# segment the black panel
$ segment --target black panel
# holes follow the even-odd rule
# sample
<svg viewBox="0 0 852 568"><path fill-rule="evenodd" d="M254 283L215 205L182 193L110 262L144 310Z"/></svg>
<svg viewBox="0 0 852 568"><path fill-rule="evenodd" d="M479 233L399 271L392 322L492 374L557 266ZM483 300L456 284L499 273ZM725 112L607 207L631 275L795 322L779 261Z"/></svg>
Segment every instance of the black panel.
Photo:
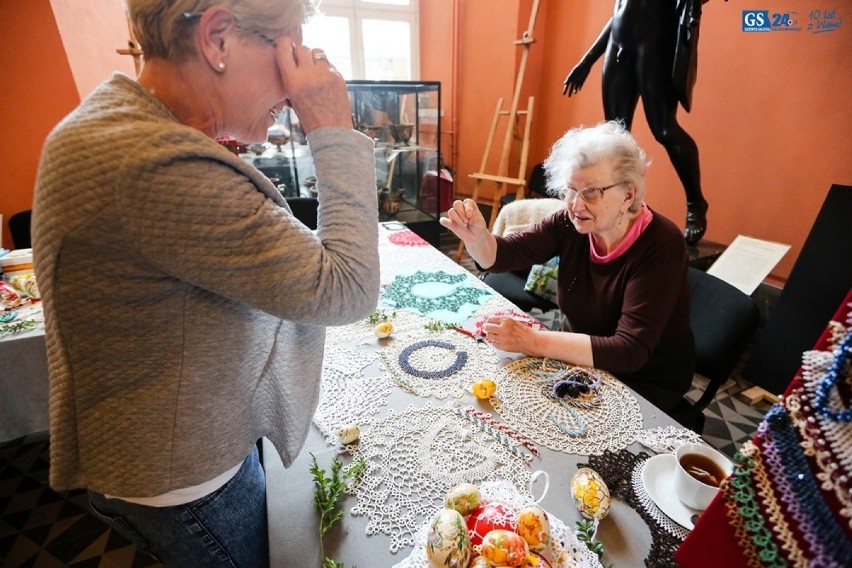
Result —
<svg viewBox="0 0 852 568"><path fill-rule="evenodd" d="M784 391L800 367L802 353L812 348L852 285L852 187L834 184L831 188L780 296L777 306L760 335L744 372L747 379L769 391L778 394Z"/></svg>

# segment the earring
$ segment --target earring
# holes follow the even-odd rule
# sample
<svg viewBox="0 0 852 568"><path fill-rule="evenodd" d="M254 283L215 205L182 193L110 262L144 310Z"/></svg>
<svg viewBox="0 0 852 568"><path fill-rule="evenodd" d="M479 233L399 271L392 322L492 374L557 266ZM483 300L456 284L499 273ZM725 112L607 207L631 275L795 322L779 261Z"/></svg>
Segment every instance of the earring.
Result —
<svg viewBox="0 0 852 568"><path fill-rule="evenodd" d="M219 62L218 65L218 69L219 71L223 71L225 70L225 66L224 62Z"/></svg>

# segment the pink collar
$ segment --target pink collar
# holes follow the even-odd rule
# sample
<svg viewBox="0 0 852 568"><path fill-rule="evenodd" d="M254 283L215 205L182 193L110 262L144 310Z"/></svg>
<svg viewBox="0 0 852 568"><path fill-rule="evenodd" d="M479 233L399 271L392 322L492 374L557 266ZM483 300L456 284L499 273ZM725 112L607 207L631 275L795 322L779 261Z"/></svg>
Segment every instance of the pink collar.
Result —
<svg viewBox="0 0 852 568"><path fill-rule="evenodd" d="M602 256L596 253L591 233L589 234L590 250L590 256L593 263L600 264L609 262L619 257L625 253L645 230L653 218L653 214L647 206L643 203L642 210L625 236L616 248L609 254Z"/></svg>

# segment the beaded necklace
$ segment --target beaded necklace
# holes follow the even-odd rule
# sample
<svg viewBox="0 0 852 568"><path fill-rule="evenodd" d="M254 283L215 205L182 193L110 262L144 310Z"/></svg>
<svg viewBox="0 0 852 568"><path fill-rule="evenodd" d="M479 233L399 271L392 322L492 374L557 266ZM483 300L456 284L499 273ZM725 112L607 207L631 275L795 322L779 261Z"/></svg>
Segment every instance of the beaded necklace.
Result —
<svg viewBox="0 0 852 568"><path fill-rule="evenodd" d="M850 355L852 355L852 331L847 333L837 350L832 363L827 372L817 385L814 403L818 414L829 419L841 422L852 422L852 407L841 411L831 409L829 399L831 390L836 384L839 389L838 382L842 376L845 381L849 381L852 368L850 364Z"/></svg>

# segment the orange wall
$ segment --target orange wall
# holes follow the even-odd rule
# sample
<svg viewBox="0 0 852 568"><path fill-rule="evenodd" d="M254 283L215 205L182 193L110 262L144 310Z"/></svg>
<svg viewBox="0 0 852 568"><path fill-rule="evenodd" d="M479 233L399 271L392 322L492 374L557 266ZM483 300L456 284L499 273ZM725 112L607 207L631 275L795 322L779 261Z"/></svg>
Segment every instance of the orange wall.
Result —
<svg viewBox="0 0 852 568"><path fill-rule="evenodd" d="M852 75L848 72L852 50L852 9L846 1L772 0L772 12L797 11L801 32L742 33L741 10L759 7L750 0L706 3L701 31L699 69L692 113L679 112L680 121L700 146L704 192L711 204L707 239L729 244L738 233L793 245L773 274L786 279L832 182L852 185L852 115L844 102L852 90ZM118 0L29 0L25 2L0 2L0 132L8 150L0 154L0 213L4 214L3 244L11 245L5 221L12 213L30 207L40 147L49 130L97 84L116 70L133 75L132 58L114 54L126 42L126 23ZM421 79L442 81L445 161L456 169L457 193L464 195L472 191L468 174L479 171L487 135L499 96L510 106L522 50L514 44L528 24L534 0L421 0ZM570 99L561 95L563 78L598 35L613 8L609 1L541 0L523 83L522 108L530 94L536 97L529 166L543 160L552 142L571 125L597 123L603 116L600 100L601 61L596 64L582 92ZM633 130L655 163L649 172L649 202L662 213L681 223L685 213L684 194L664 150L650 135L640 108ZM832 33L814 34L806 30L809 10L833 8L847 21ZM497 169L494 152L485 171ZM497 159L504 135L498 132Z"/></svg>
<svg viewBox="0 0 852 568"><path fill-rule="evenodd" d="M114 69L133 75L132 59L114 54L115 48L126 46L127 28L121 3L116 0L89 0L82 2L67 0L28 0L24 2L0 1L0 139L5 140L4 151L0 153L0 212L3 216L3 246L12 248L7 222L12 213L31 208L36 171L42 144L49 131L98 83L108 77Z"/></svg>
<svg viewBox="0 0 852 568"><path fill-rule="evenodd" d="M793 246L772 274L782 281L788 276L832 183L852 184L852 117L847 100L852 89L852 75L849 71L852 48L852 9L849 2L813 0L772 0L770 12L796 12L802 32L742 33L740 20L743 9L766 9L767 4L749 1L710 2L704 6L699 49L699 71L691 114L679 111L679 121L694 138L700 149L703 190L711 206L706 239L729 244L739 233ZM457 124L458 146L454 162L457 194L468 195L473 191L468 174L478 171L497 98L503 96L508 109L521 49L512 44L528 24L532 0L454 0L460 7L458 106L450 120ZM569 127L601 121L601 60L596 64L581 93L570 98L561 95L563 79L601 31L612 11L612 1L541 0L524 82L525 92L535 96L530 166L544 159L551 144ZM634 121L634 133L655 163L649 171L649 204L681 224L686 212L684 193L662 146L652 138L640 108ZM806 29L810 10L833 8L845 19L838 30L816 35ZM423 79L447 81L445 74L427 75L430 66L430 29L421 30ZM448 9L448 1L421 0L422 9Z"/></svg>

